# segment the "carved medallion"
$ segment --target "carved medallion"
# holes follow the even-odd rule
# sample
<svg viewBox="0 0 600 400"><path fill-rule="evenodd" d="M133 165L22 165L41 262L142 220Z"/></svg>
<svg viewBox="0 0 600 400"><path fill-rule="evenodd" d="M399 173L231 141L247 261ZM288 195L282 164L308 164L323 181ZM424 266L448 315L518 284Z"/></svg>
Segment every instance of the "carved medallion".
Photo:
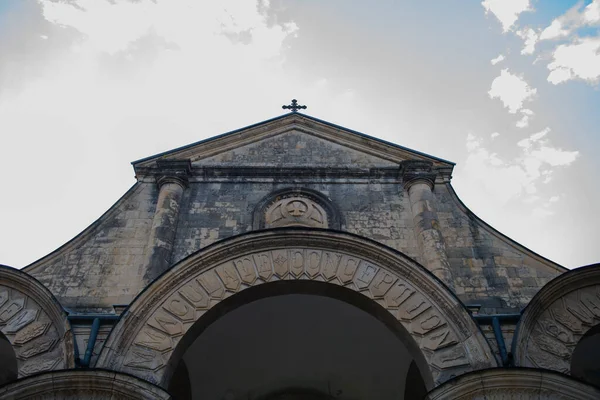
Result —
<svg viewBox="0 0 600 400"><path fill-rule="evenodd" d="M277 199L273 204L266 209L265 214L265 228L271 228L289 226L302 226L322 228L328 228L327 214L321 206L309 198L296 195L295 196Z"/></svg>

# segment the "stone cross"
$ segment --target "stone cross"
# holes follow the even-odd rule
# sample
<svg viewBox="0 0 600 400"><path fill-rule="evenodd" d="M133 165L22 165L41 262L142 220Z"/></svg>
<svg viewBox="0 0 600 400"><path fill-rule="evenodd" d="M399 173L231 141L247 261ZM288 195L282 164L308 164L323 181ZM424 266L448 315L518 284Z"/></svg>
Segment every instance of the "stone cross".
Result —
<svg viewBox="0 0 600 400"><path fill-rule="evenodd" d="M282 109L288 109L292 111L290 112L297 112L298 109L305 109L308 107L305 105L298 105L296 99L292 99L291 104L292 105L284 105L283 104Z"/></svg>

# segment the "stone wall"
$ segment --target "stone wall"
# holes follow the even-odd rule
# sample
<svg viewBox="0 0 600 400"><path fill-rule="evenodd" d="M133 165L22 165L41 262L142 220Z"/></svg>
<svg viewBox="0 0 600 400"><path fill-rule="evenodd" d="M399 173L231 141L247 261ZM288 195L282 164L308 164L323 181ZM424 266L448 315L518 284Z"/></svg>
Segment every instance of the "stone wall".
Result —
<svg viewBox="0 0 600 400"><path fill-rule="evenodd" d="M67 310L83 312L101 312L111 311L113 305L129 304L134 297L142 290L142 284L144 254L156 204L157 192L154 184L136 184L107 212L78 236L51 254L27 267L23 270L35 277L53 293Z"/></svg>
<svg viewBox="0 0 600 400"><path fill-rule="evenodd" d="M205 183L191 184L184 195L172 262L174 263L202 248L219 240L252 230L253 211L263 198L276 190L299 187L288 183L251 183ZM327 196L338 209L342 218L343 230L377 241L402 252L417 260L420 256L413 231L412 222L408 200L397 183L364 183L324 182L301 185L305 188L315 190Z"/></svg>
<svg viewBox="0 0 600 400"><path fill-rule="evenodd" d="M524 308L541 287L564 271L548 261L504 237L481 221L460 202L450 185L435 185L436 205L451 267L455 281L455 292L467 304L477 303L481 305L481 314L506 313L517 312Z"/></svg>
<svg viewBox="0 0 600 400"><path fill-rule="evenodd" d="M494 231L462 205L449 185L452 169L451 163L369 138L301 115L292 115L168 153L134 163L138 183L102 217L69 243L25 269L50 289L67 309L83 312L112 312L112 305L127 305L149 283L175 263L212 243L256 229L254 214L259 204L272 193L288 188L313 190L325 197L338 212L341 230L371 239L404 253L428 268L454 290L464 303L480 303L482 313L508 313L520 310L544 284L564 270ZM159 184L172 174L177 174L177 196L169 197L165 188L158 212ZM403 185L412 187L412 201Z"/></svg>

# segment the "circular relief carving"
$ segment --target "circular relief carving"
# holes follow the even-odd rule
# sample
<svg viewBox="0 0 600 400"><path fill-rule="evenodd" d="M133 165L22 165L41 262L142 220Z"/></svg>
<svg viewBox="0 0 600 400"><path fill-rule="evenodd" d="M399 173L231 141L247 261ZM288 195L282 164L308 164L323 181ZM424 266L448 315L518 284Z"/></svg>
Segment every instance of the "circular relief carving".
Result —
<svg viewBox="0 0 600 400"><path fill-rule="evenodd" d="M318 204L309 198L298 196L290 196L292 197L279 198L270 206L265 210L265 228L272 228L288 226L304 226L322 228L328 228L328 219L325 210Z"/></svg>

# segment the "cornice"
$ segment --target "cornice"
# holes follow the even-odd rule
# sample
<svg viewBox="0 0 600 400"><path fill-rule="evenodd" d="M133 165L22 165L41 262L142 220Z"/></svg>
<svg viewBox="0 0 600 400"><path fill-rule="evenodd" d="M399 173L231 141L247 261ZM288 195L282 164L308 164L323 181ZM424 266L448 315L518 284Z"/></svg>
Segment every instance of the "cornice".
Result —
<svg viewBox="0 0 600 400"><path fill-rule="evenodd" d="M432 162L437 167L453 168L454 164L450 162L369 136L361 133L310 117L295 112L295 114L281 117L217 136L170 151L137 161L133 162L136 173L140 167L150 167L157 160L190 158L194 161L200 160L262 140L285 133L293 131L301 132L392 162L398 164L408 159Z"/></svg>
<svg viewBox="0 0 600 400"><path fill-rule="evenodd" d="M409 190L411 186L420 183L428 185L432 190L436 182L437 172L433 167L433 163L429 161L413 160L403 161L401 165L403 184L406 190Z"/></svg>

